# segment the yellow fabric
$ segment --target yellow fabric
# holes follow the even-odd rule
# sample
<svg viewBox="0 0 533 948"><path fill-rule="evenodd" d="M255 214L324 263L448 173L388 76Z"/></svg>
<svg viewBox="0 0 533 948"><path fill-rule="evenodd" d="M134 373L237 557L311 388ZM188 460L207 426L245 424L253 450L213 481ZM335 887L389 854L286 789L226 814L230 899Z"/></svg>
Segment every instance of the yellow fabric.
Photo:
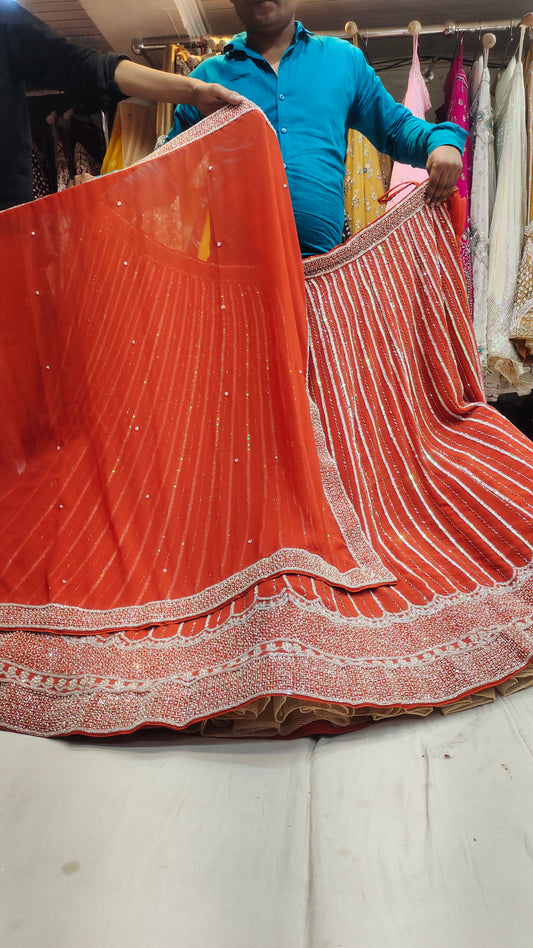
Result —
<svg viewBox="0 0 533 948"><path fill-rule="evenodd" d="M211 241L211 223L209 211L208 210L206 217L204 228L198 252L198 258L204 262L208 260L210 255Z"/></svg>
<svg viewBox="0 0 533 948"><path fill-rule="evenodd" d="M377 201L389 188L392 166L390 158L379 153L373 145L359 132L350 129L348 136L344 185L345 212L353 235L384 213L386 207ZM353 44L358 47L357 32L353 38Z"/></svg>
<svg viewBox="0 0 533 948"><path fill-rule="evenodd" d="M126 99L118 104L110 142L102 166L101 175L129 167L152 152L155 146L155 133L156 107L149 103L139 102L132 99Z"/></svg>
<svg viewBox="0 0 533 948"><path fill-rule="evenodd" d="M353 233L357 232L380 216L385 208L377 200L388 190L391 171L391 163L388 157L379 153L375 148L361 133L352 130L349 132L344 186L345 210Z"/></svg>
<svg viewBox="0 0 533 948"><path fill-rule="evenodd" d="M100 173L105 174L119 170L122 170L123 166L122 133L122 128L120 114L118 108L117 111L108 147L105 154Z"/></svg>

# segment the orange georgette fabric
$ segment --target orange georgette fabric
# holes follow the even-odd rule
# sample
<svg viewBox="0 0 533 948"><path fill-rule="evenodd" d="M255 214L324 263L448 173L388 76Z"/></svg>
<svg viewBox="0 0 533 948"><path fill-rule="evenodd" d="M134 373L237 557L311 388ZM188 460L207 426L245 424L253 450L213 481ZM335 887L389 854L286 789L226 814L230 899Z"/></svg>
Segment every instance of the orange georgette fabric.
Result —
<svg viewBox="0 0 533 948"><path fill-rule="evenodd" d="M425 208L421 188L342 247L302 264L284 174L274 133L259 111L247 104L217 113L136 167L1 214L0 520L2 524L0 633L0 720L5 727L41 734L122 732L150 723L184 727L271 694L360 708L443 704L510 677L529 664L533 651L533 525L530 476L533 447L484 400L455 235L448 212Z"/></svg>

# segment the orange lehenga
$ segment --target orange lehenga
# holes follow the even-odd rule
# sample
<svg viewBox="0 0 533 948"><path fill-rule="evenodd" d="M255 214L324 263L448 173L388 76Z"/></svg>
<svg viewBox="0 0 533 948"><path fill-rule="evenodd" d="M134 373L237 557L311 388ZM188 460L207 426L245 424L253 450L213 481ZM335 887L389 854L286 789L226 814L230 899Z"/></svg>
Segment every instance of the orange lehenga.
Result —
<svg viewBox="0 0 533 948"><path fill-rule="evenodd" d="M208 734L281 735L351 727L386 715L463 707L501 690L524 687L533 680L532 445L485 402L452 220L447 210L429 211L421 188L340 248L301 263L286 181L274 133L258 110L248 103L205 120L135 167L0 215L0 265L2 272L0 407L1 476L0 721L4 727L41 735L122 733L147 725L165 725Z"/></svg>

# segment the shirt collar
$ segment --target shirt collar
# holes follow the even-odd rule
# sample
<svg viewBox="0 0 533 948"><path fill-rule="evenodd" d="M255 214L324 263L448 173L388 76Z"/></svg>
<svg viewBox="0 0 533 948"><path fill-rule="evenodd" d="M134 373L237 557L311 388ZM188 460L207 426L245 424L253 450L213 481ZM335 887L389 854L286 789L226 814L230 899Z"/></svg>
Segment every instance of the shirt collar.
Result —
<svg viewBox="0 0 533 948"><path fill-rule="evenodd" d="M246 44L247 35L245 31L233 36L230 42L224 48L224 54L232 58L243 58L243 56L254 58L263 58L257 53L249 48ZM292 46L306 38L313 35L310 31L305 28L300 21L295 21L295 32L293 41L290 46ZM236 52L237 56L233 57Z"/></svg>

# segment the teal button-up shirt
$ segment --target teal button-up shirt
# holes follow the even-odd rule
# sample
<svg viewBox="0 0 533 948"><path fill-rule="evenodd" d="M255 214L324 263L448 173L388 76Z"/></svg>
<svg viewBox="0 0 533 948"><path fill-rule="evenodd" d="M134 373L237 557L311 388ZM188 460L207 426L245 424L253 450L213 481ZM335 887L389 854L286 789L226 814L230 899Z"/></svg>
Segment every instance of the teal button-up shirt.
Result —
<svg viewBox="0 0 533 948"><path fill-rule="evenodd" d="M260 107L276 131L286 172L303 256L329 251L341 241L344 219L343 183L348 130L352 128L360 131L382 152L403 163L423 168L431 151L441 144L452 145L463 151L467 133L452 123L433 125L414 117L411 112L393 100L358 48L340 39L315 35L296 22L293 42L282 56L277 74L262 56L246 46L246 33L237 34L225 48L224 54L205 60L191 73L193 77L234 89ZM175 111L175 120L169 139L195 124L202 117L197 110L180 104Z"/></svg>

